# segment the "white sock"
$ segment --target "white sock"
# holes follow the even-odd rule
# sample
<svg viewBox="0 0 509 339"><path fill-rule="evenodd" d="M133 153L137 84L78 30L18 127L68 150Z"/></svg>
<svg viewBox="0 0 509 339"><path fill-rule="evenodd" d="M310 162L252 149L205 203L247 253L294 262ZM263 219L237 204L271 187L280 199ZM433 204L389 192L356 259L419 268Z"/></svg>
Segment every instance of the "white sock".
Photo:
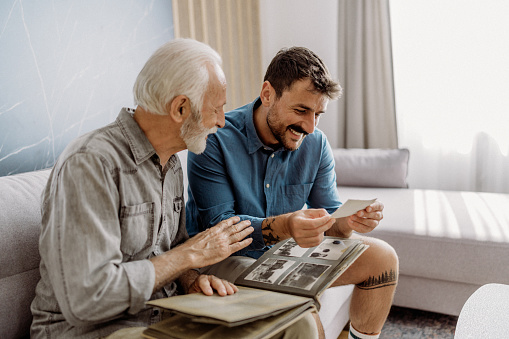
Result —
<svg viewBox="0 0 509 339"><path fill-rule="evenodd" d="M363 333L358 332L350 323L350 329L348 339L378 339L380 334L380 333L372 335L368 335Z"/></svg>

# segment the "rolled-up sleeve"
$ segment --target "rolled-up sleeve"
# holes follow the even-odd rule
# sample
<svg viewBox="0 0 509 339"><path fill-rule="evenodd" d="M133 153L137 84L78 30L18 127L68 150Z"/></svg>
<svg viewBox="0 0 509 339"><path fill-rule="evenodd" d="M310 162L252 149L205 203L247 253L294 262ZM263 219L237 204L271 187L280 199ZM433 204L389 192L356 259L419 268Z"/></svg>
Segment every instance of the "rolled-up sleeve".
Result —
<svg viewBox="0 0 509 339"><path fill-rule="evenodd" d="M150 299L155 281L154 267L149 260L141 260L124 262L121 247L121 230L119 218L119 198L113 175L105 164L100 155L93 154L77 153L66 160L58 173L52 173L50 200L44 201L41 237L40 242L40 252L61 310L67 321L75 326L103 322L117 317L125 313L135 314L143 308L146 301Z"/></svg>

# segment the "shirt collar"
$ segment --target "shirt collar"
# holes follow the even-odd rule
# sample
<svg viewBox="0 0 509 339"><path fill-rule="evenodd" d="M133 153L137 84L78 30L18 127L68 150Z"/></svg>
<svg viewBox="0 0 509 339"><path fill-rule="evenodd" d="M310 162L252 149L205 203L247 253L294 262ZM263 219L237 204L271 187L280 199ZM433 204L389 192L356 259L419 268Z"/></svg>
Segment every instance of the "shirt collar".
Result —
<svg viewBox="0 0 509 339"><path fill-rule="evenodd" d="M261 148L268 149L272 149L264 144L263 143L258 136L254 124L254 112L261 104L261 100L259 97L249 104L248 112L245 116L245 127L247 132L248 144L248 150L250 155L255 152Z"/></svg>
<svg viewBox="0 0 509 339"><path fill-rule="evenodd" d="M117 123L128 142L136 163L139 164L145 161L155 154L156 152L152 145L138 124L133 117L134 110L129 108L122 108L116 120Z"/></svg>

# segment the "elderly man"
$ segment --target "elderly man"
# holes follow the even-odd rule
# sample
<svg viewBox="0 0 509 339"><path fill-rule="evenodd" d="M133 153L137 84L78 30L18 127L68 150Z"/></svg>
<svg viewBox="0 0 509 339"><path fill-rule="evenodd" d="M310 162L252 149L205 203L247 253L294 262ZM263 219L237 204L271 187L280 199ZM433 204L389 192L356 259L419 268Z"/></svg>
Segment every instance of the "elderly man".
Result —
<svg viewBox="0 0 509 339"><path fill-rule="evenodd" d="M32 306L33 320L31 331L32 338L95 338L107 336L119 329L129 327L146 327L169 315L145 305L146 301L182 293L200 292L210 296L215 292L222 296L233 294L238 289L229 282L210 275L200 275L197 269L217 262L249 245L252 240L248 235L253 231L249 221L240 221L238 217L227 218L208 230L188 240L185 224L182 169L176 153L187 148L192 152L201 153L205 150L207 136L224 126L224 106L226 99L226 83L219 54L208 46L193 40L179 39L165 44L152 55L138 76L134 86L136 110L123 108L115 122L80 137L68 145L55 165L43 194L42 227L40 239L41 277ZM311 328L308 322L292 327L299 332Z"/></svg>
<svg viewBox="0 0 509 339"><path fill-rule="evenodd" d="M321 115L325 113L329 101L340 97L341 87L331 77L323 61L311 51L301 46L280 50L268 66L259 97L249 104L227 114L225 127L209 139L206 151L200 155L190 154L188 159L189 199L187 207L188 233L192 235L234 215L240 216L242 220L249 220L254 228L253 241L246 249L238 253L249 257L232 257L207 269L221 277L233 280L247 266L256 258L269 246L292 236L301 247L317 246L325 235L360 238L371 247L332 285L355 284L350 313L350 338L377 338L389 312L397 281L398 259L394 250L385 242L353 233L366 233L377 227L383 216L383 203L376 202L356 214L346 218L333 219L330 214L341 205L337 192L333 155L325 135L316 128ZM301 209L306 203L310 209ZM377 279L388 275L390 279Z"/></svg>

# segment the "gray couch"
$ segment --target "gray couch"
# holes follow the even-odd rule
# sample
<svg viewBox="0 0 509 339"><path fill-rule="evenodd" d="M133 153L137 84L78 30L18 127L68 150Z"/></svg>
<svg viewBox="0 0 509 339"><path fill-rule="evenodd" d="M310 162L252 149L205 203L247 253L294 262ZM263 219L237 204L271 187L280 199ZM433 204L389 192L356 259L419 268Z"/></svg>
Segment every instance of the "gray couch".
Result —
<svg viewBox="0 0 509 339"><path fill-rule="evenodd" d="M483 285L490 283L509 284L508 256L509 252L509 194L413 189L405 189L406 165L408 158L408 150L354 150L336 149L335 154L339 193L343 201L350 198L377 198L385 204L384 219L379 227L372 232L371 236L383 239L394 247L400 259L400 277L394 301L394 305L459 316L462 307L471 294Z"/></svg>
<svg viewBox="0 0 509 339"><path fill-rule="evenodd" d="M40 230L40 197L50 173L50 169L3 177L0 177L0 205L2 209L0 216L0 339L23 338L28 338L31 319L30 305L35 294L35 288L40 276L38 267L40 258L38 248L38 241ZM328 290L320 313L328 338L336 338L348 321L348 312L353 286L342 286ZM180 156L185 157L185 153Z"/></svg>
<svg viewBox="0 0 509 339"><path fill-rule="evenodd" d="M351 198L379 198L385 205L385 217L380 227L371 234L389 242L398 252L400 259L400 281L395 298L395 305L457 315L467 298L480 286L487 283L509 283L509 273L506 256L509 252L509 195L465 192L453 192L407 189L406 184L408 150L350 150L336 149L335 153L338 188L342 201ZM49 174L49 169L0 178L0 278L0 339L27 337L31 320L30 305L39 276L38 267L39 262L38 239L40 228L40 196ZM336 338L348 320L348 311L353 285L328 289L322 298L320 314L328 338ZM183 164L186 156L185 152L180 154Z"/></svg>

